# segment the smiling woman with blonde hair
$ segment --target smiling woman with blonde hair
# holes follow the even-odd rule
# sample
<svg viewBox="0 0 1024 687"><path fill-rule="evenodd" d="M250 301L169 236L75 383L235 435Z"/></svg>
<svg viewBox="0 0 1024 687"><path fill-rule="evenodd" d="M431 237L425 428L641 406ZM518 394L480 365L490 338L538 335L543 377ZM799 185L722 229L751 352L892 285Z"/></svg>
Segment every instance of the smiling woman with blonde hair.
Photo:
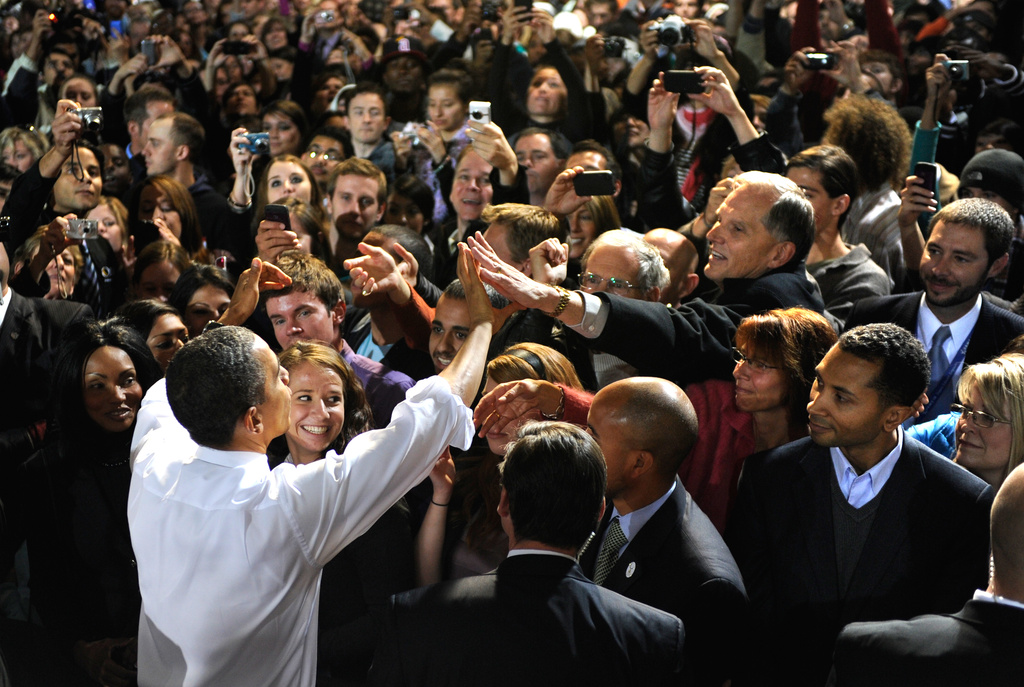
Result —
<svg viewBox="0 0 1024 687"><path fill-rule="evenodd" d="M956 450L954 461L998 489L1010 471L1024 461L1024 354L1007 354L988 362L967 367L960 376L958 387L959 404L953 406L954 413L960 413L956 424Z"/></svg>

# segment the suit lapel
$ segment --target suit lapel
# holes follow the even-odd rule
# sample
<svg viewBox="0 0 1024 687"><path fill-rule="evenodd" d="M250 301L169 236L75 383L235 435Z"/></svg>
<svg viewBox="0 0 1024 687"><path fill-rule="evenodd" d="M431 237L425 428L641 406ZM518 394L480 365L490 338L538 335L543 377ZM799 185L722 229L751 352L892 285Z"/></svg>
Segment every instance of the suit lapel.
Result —
<svg viewBox="0 0 1024 687"><path fill-rule="evenodd" d="M964 361L965 366L987 361L1000 352L993 345L995 340L993 336L995 323L994 319L993 306L983 297L978 321L975 325L968 347L965 352ZM983 333L983 335L973 336L975 332Z"/></svg>
<svg viewBox="0 0 1024 687"><path fill-rule="evenodd" d="M893 309L893 313L892 322L908 330L911 334L916 336L917 328L917 319L921 298L922 292L916 292L908 295L899 301Z"/></svg>
<svg viewBox="0 0 1024 687"><path fill-rule="evenodd" d="M657 553L665 540L678 526L678 522L685 510L688 496L681 482L676 478L676 487L672 494L652 516L636 534L627 546L604 582L603 586L619 593L626 594L628 589L641 579L646 571L646 566Z"/></svg>
<svg viewBox="0 0 1024 687"><path fill-rule="evenodd" d="M887 572L897 554L904 545L909 533L908 502L925 477L919 451L910 438L905 436L903 450L889 479L884 486L880 503L852 577L845 598L849 601L844 606L844 618L857 618L865 601L873 597L872 591L880 581L889 577Z"/></svg>
<svg viewBox="0 0 1024 687"><path fill-rule="evenodd" d="M812 444L802 460L803 478L795 481L792 486L791 494L793 506L798 515L798 531L806 533L803 543L807 564L801 568L807 572L804 582L816 592L808 596L813 599L837 599L839 594L830 487L833 467L828 449Z"/></svg>
<svg viewBox="0 0 1024 687"><path fill-rule="evenodd" d="M595 571L596 561L604 534L610 521L613 508L607 507L594 536L590 539L581 552L579 558L579 566L587 577L592 579Z"/></svg>
<svg viewBox="0 0 1024 687"><path fill-rule="evenodd" d="M11 300L4 320L0 327L0 361L16 353L18 339L23 335L28 335L26 311L24 298L10 288L8 296ZM18 361L22 363L30 361Z"/></svg>

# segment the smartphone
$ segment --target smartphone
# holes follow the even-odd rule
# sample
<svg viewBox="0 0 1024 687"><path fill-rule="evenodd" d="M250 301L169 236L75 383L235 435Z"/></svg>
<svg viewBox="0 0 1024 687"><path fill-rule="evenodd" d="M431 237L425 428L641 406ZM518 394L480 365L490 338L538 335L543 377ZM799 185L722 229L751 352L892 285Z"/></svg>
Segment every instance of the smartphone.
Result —
<svg viewBox="0 0 1024 687"><path fill-rule="evenodd" d="M471 101L469 104L469 115L471 120L481 124L487 124L491 122L491 103L483 101Z"/></svg>
<svg viewBox="0 0 1024 687"><path fill-rule="evenodd" d="M253 45L244 41L226 41L222 47L222 52L226 55L246 55L250 53Z"/></svg>
<svg viewBox="0 0 1024 687"><path fill-rule="evenodd" d="M672 70L664 73L663 85L668 92L696 94L705 92L705 88L703 75L691 70Z"/></svg>
<svg viewBox="0 0 1024 687"><path fill-rule="evenodd" d="M154 222L147 220L140 220L136 222L132 232L134 237L134 249L137 256L147 245L159 240L160 236L158 227Z"/></svg>
<svg viewBox="0 0 1024 687"><path fill-rule="evenodd" d="M288 208L286 206L278 204L269 204L265 206L265 214L264 219L270 221L277 222L283 224L285 230L290 230L290 220Z"/></svg>
<svg viewBox="0 0 1024 687"><path fill-rule="evenodd" d="M613 173L609 170L601 171L587 171L576 175L573 179L575 193L579 196L587 196L614 195L615 189Z"/></svg>
<svg viewBox="0 0 1024 687"><path fill-rule="evenodd" d="M140 51L145 55L149 65L154 65L157 61L157 47L155 42L151 39L142 39L140 47Z"/></svg>
<svg viewBox="0 0 1024 687"><path fill-rule="evenodd" d="M837 64L837 59L835 54L829 53L811 52L805 54L804 68L808 70L832 70L836 68Z"/></svg>
<svg viewBox="0 0 1024 687"><path fill-rule="evenodd" d="M914 174L919 179L918 184L923 186L934 193L936 200L938 197L938 182L941 171L936 163L919 162L915 165Z"/></svg>
<svg viewBox="0 0 1024 687"><path fill-rule="evenodd" d="M520 7L524 8L528 10L532 9L533 3L534 0L514 0L514 7Z"/></svg>

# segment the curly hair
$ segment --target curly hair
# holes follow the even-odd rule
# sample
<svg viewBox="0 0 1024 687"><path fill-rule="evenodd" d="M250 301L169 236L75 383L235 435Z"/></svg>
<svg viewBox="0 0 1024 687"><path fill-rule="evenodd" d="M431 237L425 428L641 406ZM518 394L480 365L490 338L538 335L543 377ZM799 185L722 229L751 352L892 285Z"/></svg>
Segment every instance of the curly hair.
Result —
<svg viewBox="0 0 1024 687"><path fill-rule="evenodd" d="M930 380L930 362L922 344L906 329L892 323L877 323L857 327L844 333L837 342L840 350L868 361L881 364L881 369L868 386L878 392L882 404L888 407L896 405L911 406L927 388Z"/></svg>
<svg viewBox="0 0 1024 687"><path fill-rule="evenodd" d="M860 178L860 193L873 191L887 184L896 192L902 187L910 161L911 134L906 123L895 108L883 101L863 96L853 96L835 102L826 112L824 116L827 128L822 142L842 147L855 161Z"/></svg>

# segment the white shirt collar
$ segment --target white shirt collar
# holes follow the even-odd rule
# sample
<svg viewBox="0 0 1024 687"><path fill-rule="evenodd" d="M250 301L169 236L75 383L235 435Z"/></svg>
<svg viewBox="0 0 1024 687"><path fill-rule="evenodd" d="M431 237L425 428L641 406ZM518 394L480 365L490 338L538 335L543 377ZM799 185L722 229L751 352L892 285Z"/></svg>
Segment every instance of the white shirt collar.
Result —
<svg viewBox="0 0 1024 687"><path fill-rule="evenodd" d="M508 558L525 555L544 555L562 557L572 561L576 563L576 558L572 557L560 552L540 549L513 549L508 552L507 557Z"/></svg>
<svg viewBox="0 0 1024 687"><path fill-rule="evenodd" d="M947 359L951 360L963 344L970 336L980 316L982 298L979 293L971 310L961 317L949 324L951 336L944 345L944 349L947 354ZM943 325L928 307L925 294L922 294L920 306L918 311L917 336L927 350L930 349L932 340L936 331Z"/></svg>
<svg viewBox="0 0 1024 687"><path fill-rule="evenodd" d="M973 598L974 600L985 601L1013 607L1020 609L1024 609L1024 603L1019 602L1005 597L992 594L984 590L976 590Z"/></svg>
<svg viewBox="0 0 1024 687"><path fill-rule="evenodd" d="M4 321L12 299L13 291L9 286L7 292L0 294L3 298L0 298L0 327L2 327Z"/></svg>
<svg viewBox="0 0 1024 687"><path fill-rule="evenodd" d="M665 502L671 495L676 487L674 481L667 492L657 500L648 505L624 515L618 513L617 509L613 508L612 518L619 517L619 524L628 542L632 540L644 525Z"/></svg>
<svg viewBox="0 0 1024 687"><path fill-rule="evenodd" d="M891 475L902 451L904 438L903 427L897 427L897 445L882 460L865 473L858 475L856 470L838 447L830 447L830 454L837 479L843 494L849 500L854 480L867 480L871 495L869 500L877 496L883 488Z"/></svg>

